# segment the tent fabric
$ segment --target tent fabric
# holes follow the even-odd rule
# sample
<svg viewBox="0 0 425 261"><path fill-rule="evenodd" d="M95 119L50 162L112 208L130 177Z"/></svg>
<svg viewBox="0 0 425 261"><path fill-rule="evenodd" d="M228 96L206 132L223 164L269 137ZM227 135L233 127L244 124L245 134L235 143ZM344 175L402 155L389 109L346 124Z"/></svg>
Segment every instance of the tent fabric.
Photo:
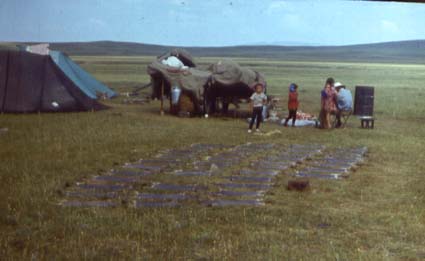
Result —
<svg viewBox="0 0 425 261"><path fill-rule="evenodd" d="M44 56L22 51L6 51L4 50L0 52L0 111L8 113L49 112L58 112L97 110L108 108L87 95L57 66L50 56Z"/></svg>
<svg viewBox="0 0 425 261"><path fill-rule="evenodd" d="M205 92L205 112L212 113L217 110L216 104L217 98L221 98L223 107L221 111L226 112L228 109L228 105L231 100L238 99L248 99L254 91L255 84L261 83L266 88L266 82L263 75L249 68L240 66L234 61L226 59L218 62L209 66L208 70L211 72L211 78L210 83Z"/></svg>
<svg viewBox="0 0 425 261"><path fill-rule="evenodd" d="M220 61L214 64L210 65L209 70L212 75L212 83L218 83L225 86L233 86L241 84L253 89L258 82L266 86L265 80L263 76L257 72L249 68L239 66L236 62L226 59L227 60Z"/></svg>
<svg viewBox="0 0 425 261"><path fill-rule="evenodd" d="M93 99L97 98L99 94L105 94L109 99L118 95L109 88L103 84L98 81L92 76L84 70L67 56L61 52L57 51L50 51L50 55L59 68L88 96Z"/></svg>
<svg viewBox="0 0 425 261"><path fill-rule="evenodd" d="M207 83L211 73L205 71L199 70L195 68L181 69L171 67L161 63L161 61L155 61L148 66L148 72L152 77L154 81L153 87L156 98L160 98L160 89L163 81L165 80L164 85L164 93L166 96L170 96L171 86L179 86L185 92L189 93L193 97L194 97L198 100L202 97L203 93L204 86Z"/></svg>

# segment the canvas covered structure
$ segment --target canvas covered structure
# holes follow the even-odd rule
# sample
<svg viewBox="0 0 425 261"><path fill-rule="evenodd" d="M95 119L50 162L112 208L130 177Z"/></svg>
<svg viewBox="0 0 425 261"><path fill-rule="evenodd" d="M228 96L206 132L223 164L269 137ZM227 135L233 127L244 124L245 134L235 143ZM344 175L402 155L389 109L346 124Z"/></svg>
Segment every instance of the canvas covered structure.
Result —
<svg viewBox="0 0 425 261"><path fill-rule="evenodd" d="M222 101L225 109L228 100L237 99L248 99L252 94L257 83L261 83L265 88L266 82L263 75L247 67L243 67L231 60L226 59L210 65L204 71L198 68L189 53L181 49L176 49L166 54L160 56L148 66L147 72L151 77L153 92L152 96L159 99L163 96L170 98L173 86L177 86L181 88L183 93L191 99L194 104L195 111L208 113L216 111L216 105L218 100ZM163 61L172 56L179 58L186 68L177 68L164 64Z"/></svg>
<svg viewBox="0 0 425 261"><path fill-rule="evenodd" d="M181 88L184 95L190 97L194 105L196 111L202 110L201 105L204 93L204 87L207 83L210 76L210 72L197 69L193 60L189 53L181 49L175 49L170 52L159 57L148 66L147 71L151 78L153 91L152 96L159 99L163 96L171 98L171 90L173 86L177 86ZM172 67L162 63L163 60L172 56L177 57L187 68L184 69Z"/></svg>
<svg viewBox="0 0 425 261"><path fill-rule="evenodd" d="M8 113L50 112L62 112L79 111L98 110L107 108L108 107L98 102L96 98L89 95L71 78L55 62L50 55L40 55L24 51L10 50L0 50L0 111Z"/></svg>
<svg viewBox="0 0 425 261"><path fill-rule="evenodd" d="M220 85L229 92L232 92L232 88L236 87L247 88L253 90L257 83L261 83L265 88L266 82L263 75L249 68L240 66L239 64L229 59L225 59L217 62L217 63L210 65L208 69L211 73L211 85ZM239 95L239 92L235 93Z"/></svg>
<svg viewBox="0 0 425 261"><path fill-rule="evenodd" d="M216 100L219 99L223 102L223 110L227 111L227 107L230 100L239 99L248 99L254 91L255 86L259 83L266 89L266 82L264 76L258 72L246 67L241 66L237 63L229 59L226 59L210 65L208 69L211 74L210 81L205 92L206 100L208 104L208 110L212 111L216 111Z"/></svg>

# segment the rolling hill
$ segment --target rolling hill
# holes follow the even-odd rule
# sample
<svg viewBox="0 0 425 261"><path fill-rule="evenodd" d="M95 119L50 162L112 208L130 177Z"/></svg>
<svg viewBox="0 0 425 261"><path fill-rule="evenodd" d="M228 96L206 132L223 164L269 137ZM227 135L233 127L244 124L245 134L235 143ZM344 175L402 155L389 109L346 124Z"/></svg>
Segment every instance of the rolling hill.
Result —
<svg viewBox="0 0 425 261"><path fill-rule="evenodd" d="M339 61L362 62L378 62L419 63L425 63L425 40L416 40L412 41L406 41L356 45L346 46L277 46L269 45L247 46L215 47L183 47L196 56L248 57L308 61ZM50 48L60 50L70 55L99 55L122 56L131 56L152 55L157 56L169 50L173 46L166 46L126 42L98 41L96 42L82 42L52 43Z"/></svg>

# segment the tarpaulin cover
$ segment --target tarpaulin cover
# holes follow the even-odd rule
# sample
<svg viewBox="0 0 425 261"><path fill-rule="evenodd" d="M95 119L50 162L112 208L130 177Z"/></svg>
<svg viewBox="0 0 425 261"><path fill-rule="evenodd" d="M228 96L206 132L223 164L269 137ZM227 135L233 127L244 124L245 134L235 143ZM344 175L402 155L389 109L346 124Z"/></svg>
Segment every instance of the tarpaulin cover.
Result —
<svg viewBox="0 0 425 261"><path fill-rule="evenodd" d="M154 88L161 88L162 80L165 80L164 94L168 96L170 95L170 86L178 86L184 91L190 93L194 97L198 99L203 95L204 87L208 80L210 76L210 72L196 69L197 68L180 69L168 66L163 64L159 61L153 61L148 67L148 73L152 76L154 80L157 79L157 83L154 83ZM159 93L158 91L155 93Z"/></svg>
<svg viewBox="0 0 425 261"><path fill-rule="evenodd" d="M201 70L194 68L195 64L192 58L188 52L181 49L175 49L170 52L160 56L153 62L149 66L147 71L151 76L153 80L153 96L160 99L160 90L164 79L164 95L170 96L171 86L177 85L184 91L191 94L192 97L200 98L204 93L205 85L211 80L212 85L210 89L213 89L214 95L225 96L248 97L253 93L253 88L258 82L266 86L266 83L263 75L249 68L239 66L237 63L230 60L224 60L211 65L205 70ZM180 69L165 65L161 62L171 56L175 56L184 63L183 64L189 67L188 69Z"/></svg>
<svg viewBox="0 0 425 261"><path fill-rule="evenodd" d="M189 53L181 49L176 49L160 56L147 67L147 73L151 76L152 90L152 98L170 97L174 86L181 90L184 97L188 97L194 106L194 112L200 112L202 108L205 113L214 113L217 109L217 102L221 98L224 113L228 108L229 101L240 99L247 99L252 95L255 85L260 83L266 88L266 83L263 75L249 68L240 66L236 62L229 60L220 61L202 69L197 67ZM168 66L168 59L174 57L183 63L185 67ZM179 109L176 108L175 113Z"/></svg>
<svg viewBox="0 0 425 261"><path fill-rule="evenodd" d="M225 86L233 86L241 84L251 88L254 88L257 83L261 83L264 87L266 84L264 77L259 73L249 68L240 66L235 62L231 60L226 59L211 65L209 69L212 75L212 79L213 83L218 83Z"/></svg>
<svg viewBox="0 0 425 261"><path fill-rule="evenodd" d="M96 99L98 94L105 94L109 98L115 97L117 94L109 88L103 84L98 81L91 75L74 62L66 55L58 51L50 51L50 55L54 61L59 67L85 94L94 99Z"/></svg>

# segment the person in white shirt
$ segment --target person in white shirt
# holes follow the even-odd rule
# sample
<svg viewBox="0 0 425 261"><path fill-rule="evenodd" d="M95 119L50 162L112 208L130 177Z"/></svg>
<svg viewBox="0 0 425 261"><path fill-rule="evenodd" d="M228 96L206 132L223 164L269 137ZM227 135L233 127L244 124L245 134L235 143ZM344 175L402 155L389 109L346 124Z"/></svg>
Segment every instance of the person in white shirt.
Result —
<svg viewBox="0 0 425 261"><path fill-rule="evenodd" d="M341 116L343 112L347 112L352 111L353 107L352 105L353 101L351 91L347 89L346 89L345 85L342 84L338 82L336 83L335 84L335 88L337 92L336 102L337 106L337 110L336 115L337 123L336 128L340 128L342 124L341 120Z"/></svg>
<svg viewBox="0 0 425 261"><path fill-rule="evenodd" d="M261 123L263 119L262 118L263 105L265 105L267 101L267 97L264 93L263 91L264 87L261 83L258 83L255 87L255 91L250 98L251 102L252 110L252 115L251 120L249 126L248 133L251 133L255 121L256 123L256 131L259 132L260 123Z"/></svg>

